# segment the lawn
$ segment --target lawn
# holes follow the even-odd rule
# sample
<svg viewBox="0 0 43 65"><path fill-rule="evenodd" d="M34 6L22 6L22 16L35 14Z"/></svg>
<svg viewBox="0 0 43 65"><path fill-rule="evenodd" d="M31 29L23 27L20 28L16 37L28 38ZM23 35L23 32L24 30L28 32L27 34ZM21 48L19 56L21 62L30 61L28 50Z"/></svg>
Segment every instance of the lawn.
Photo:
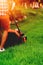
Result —
<svg viewBox="0 0 43 65"><path fill-rule="evenodd" d="M27 37L27 39L26 43L20 44L21 45L16 45L13 47L9 47L8 50L7 48L5 52L0 53L0 65L43 65L43 9L39 8L41 9L34 9L28 8L30 9L24 10L23 9L23 13L25 10L26 16L27 14L27 19L23 20L20 24L19 22L19 26L21 30L21 31L25 33ZM10 26L14 29L14 25Z"/></svg>

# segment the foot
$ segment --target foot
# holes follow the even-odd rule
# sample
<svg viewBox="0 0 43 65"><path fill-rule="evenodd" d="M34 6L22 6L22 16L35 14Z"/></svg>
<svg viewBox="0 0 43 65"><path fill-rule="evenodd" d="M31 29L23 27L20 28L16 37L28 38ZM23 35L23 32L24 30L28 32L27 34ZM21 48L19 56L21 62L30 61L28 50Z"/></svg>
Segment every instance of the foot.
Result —
<svg viewBox="0 0 43 65"><path fill-rule="evenodd" d="M2 52L6 50L3 48L1 49L0 47L0 52Z"/></svg>

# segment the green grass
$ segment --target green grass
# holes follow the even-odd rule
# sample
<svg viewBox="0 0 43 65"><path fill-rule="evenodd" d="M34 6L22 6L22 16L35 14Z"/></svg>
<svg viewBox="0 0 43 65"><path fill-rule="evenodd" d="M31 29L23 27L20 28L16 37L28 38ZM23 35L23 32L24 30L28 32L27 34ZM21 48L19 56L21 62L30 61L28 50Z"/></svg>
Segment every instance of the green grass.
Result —
<svg viewBox="0 0 43 65"><path fill-rule="evenodd" d="M17 45L13 47L6 49L6 51L1 53L0 54L0 65L43 65L43 9L35 9L37 10L32 9L28 9L24 12L27 13L27 17L28 15L27 19L23 20L20 24L19 22L19 26L23 33L24 32L26 34L27 38L27 42L19 45ZM14 26L11 27L14 29ZM23 11L24 11L24 10L23 9Z"/></svg>

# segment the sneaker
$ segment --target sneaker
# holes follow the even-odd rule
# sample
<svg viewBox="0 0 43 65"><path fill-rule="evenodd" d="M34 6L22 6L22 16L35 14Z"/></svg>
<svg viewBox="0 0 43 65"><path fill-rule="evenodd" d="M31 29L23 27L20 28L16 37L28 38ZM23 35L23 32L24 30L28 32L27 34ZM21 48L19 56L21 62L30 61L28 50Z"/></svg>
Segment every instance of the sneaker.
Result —
<svg viewBox="0 0 43 65"><path fill-rule="evenodd" d="M5 50L3 47L1 50L0 48L0 52L6 51Z"/></svg>

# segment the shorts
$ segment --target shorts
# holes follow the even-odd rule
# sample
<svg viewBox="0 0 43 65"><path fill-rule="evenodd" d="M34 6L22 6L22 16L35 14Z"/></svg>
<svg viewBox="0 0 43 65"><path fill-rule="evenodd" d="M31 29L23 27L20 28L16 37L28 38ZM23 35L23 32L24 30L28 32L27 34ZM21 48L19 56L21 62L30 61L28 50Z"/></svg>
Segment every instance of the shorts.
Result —
<svg viewBox="0 0 43 65"><path fill-rule="evenodd" d="M10 27L10 20L8 16L0 16L0 30L8 30Z"/></svg>

